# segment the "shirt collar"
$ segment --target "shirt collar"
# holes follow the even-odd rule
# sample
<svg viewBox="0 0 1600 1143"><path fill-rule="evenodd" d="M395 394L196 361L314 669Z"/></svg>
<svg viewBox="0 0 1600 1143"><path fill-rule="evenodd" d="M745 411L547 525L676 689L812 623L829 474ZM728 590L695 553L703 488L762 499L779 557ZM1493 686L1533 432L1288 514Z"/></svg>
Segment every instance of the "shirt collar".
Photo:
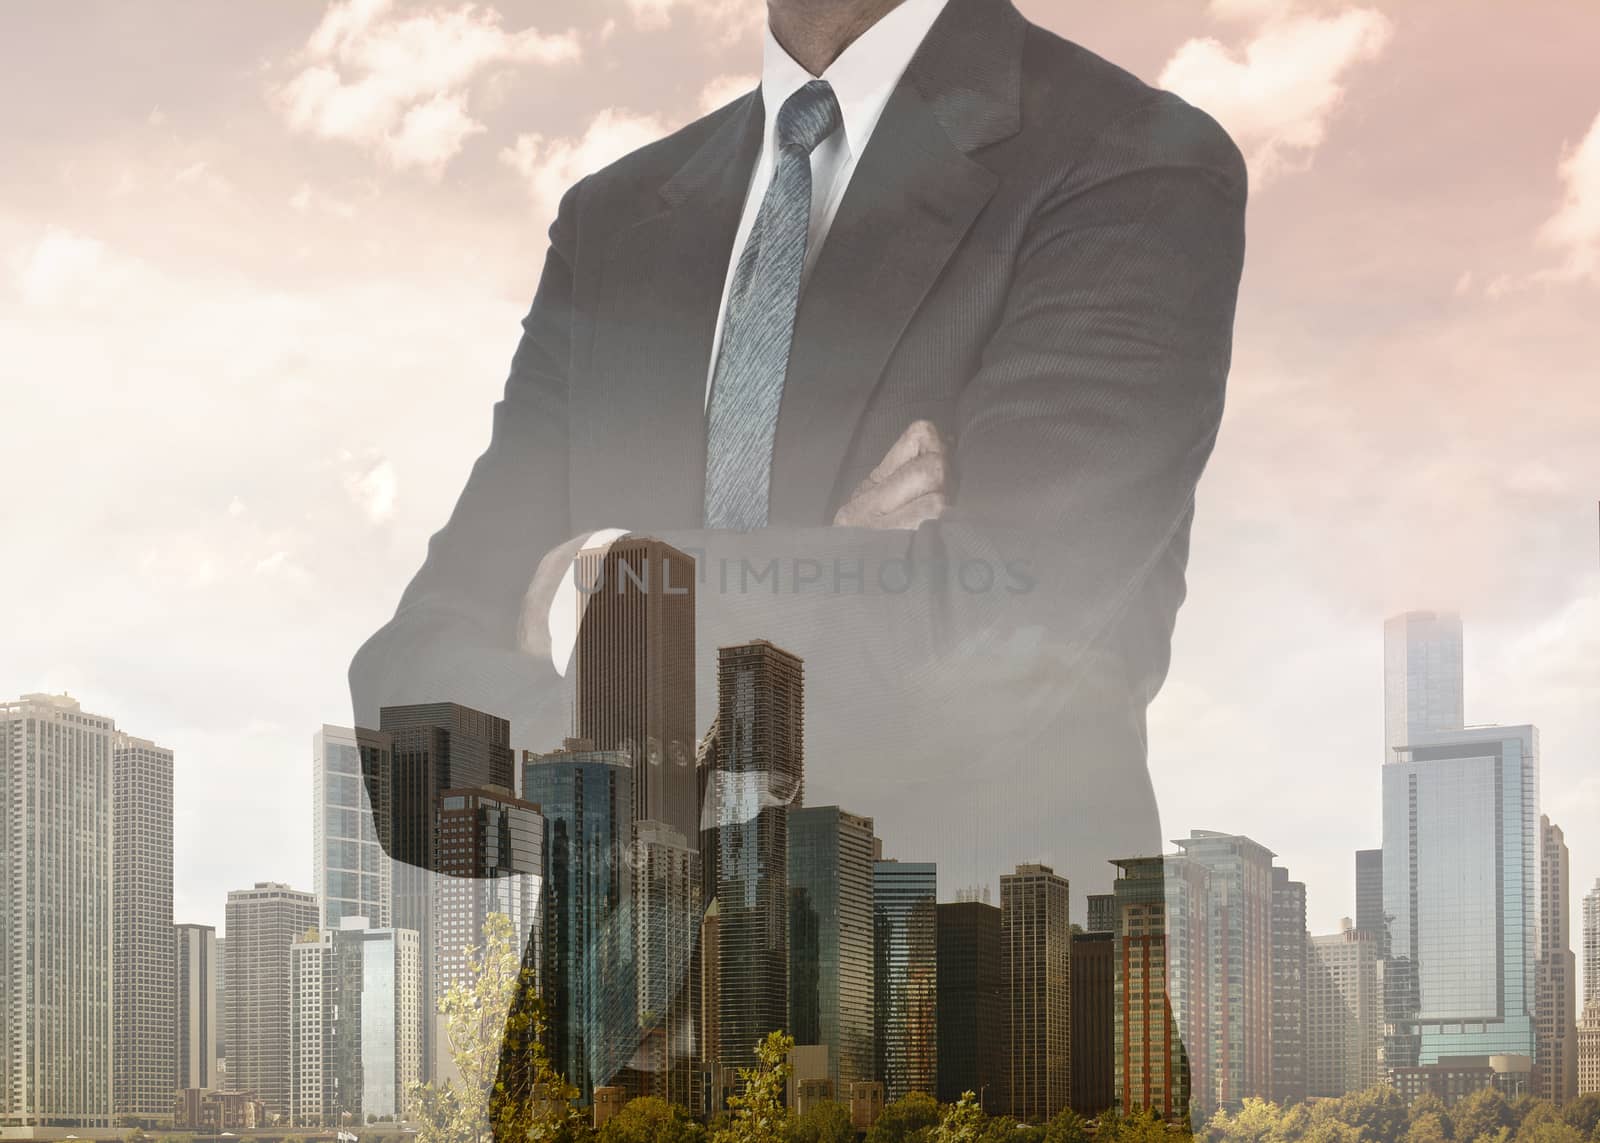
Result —
<svg viewBox="0 0 1600 1143"><path fill-rule="evenodd" d="M904 0L849 45L819 78L813 76L778 43L769 26L765 32L761 86L769 147L775 135L777 114L786 100L814 77L830 82L840 106L846 142L852 155L861 154L891 94L947 0Z"/></svg>

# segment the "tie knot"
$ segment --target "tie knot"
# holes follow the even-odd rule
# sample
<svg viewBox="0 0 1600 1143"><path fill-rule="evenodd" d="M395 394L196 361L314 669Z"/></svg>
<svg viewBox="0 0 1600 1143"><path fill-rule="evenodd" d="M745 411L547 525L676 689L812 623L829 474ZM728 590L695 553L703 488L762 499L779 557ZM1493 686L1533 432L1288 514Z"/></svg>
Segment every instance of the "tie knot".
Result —
<svg viewBox="0 0 1600 1143"><path fill-rule="evenodd" d="M833 90L828 82L819 79L810 81L789 97L781 108L776 121L777 138L780 148L799 147L807 156L841 125L842 114Z"/></svg>

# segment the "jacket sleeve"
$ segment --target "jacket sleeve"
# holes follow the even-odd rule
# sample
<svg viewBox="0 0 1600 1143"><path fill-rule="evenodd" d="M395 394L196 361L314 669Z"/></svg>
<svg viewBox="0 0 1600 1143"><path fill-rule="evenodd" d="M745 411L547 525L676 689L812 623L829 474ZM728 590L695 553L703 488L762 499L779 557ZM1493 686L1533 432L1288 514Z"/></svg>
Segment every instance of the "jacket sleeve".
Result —
<svg viewBox="0 0 1600 1143"><path fill-rule="evenodd" d="M403 594L394 617L359 649L348 671L356 724L376 727L381 706L434 701L455 701L494 713L514 714L517 722L561 721L561 681L550 666L516 650L516 621L529 579L544 553L561 542L569 532L568 459L568 397L574 267L578 256L578 209L584 182L567 191L549 234L549 248L536 296L525 319L502 400L494 407L492 442L475 464L447 525L432 537L425 562Z"/></svg>

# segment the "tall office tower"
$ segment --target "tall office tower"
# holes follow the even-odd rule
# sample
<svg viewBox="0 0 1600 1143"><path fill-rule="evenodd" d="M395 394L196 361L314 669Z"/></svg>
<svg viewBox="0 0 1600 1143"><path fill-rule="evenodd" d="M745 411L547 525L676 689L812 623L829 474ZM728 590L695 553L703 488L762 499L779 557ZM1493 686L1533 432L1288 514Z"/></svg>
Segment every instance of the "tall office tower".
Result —
<svg viewBox="0 0 1600 1143"><path fill-rule="evenodd" d="M4 991L0 1019L0 1123L21 1127L109 1127L113 1125L112 882L113 720L85 712L67 695L30 694L0 707L0 963Z"/></svg>
<svg viewBox="0 0 1600 1143"><path fill-rule="evenodd" d="M875 1005L873 820L831 805L791 809L788 824L789 945L789 1031L799 1045L824 1045L828 1053L828 1074L836 1097L849 1093L852 1083L874 1080Z"/></svg>
<svg viewBox="0 0 1600 1143"><path fill-rule="evenodd" d="M699 1094L697 1076L699 1061L698 1035L700 982L695 955L703 913L700 856L697 837L693 843L664 822L644 821L634 823L631 862L636 925L637 979L637 1016L641 1045L623 1076L623 1086L636 1096L655 1096L691 1108Z"/></svg>
<svg viewBox="0 0 1600 1143"><path fill-rule="evenodd" d="M174 1011L176 1067L174 1081L168 1085L178 1089L220 1089L218 1037L220 1014L216 1006L217 997L218 943L213 926L194 924L177 924L174 928L176 990Z"/></svg>
<svg viewBox="0 0 1600 1143"><path fill-rule="evenodd" d="M312 738L313 782L313 834L314 892L318 900L321 928L337 928L344 916L364 916L375 928L389 925L392 917L392 864L382 848L363 773L383 774L389 772L391 745L388 736L378 732L325 725ZM364 771L362 754L369 754Z"/></svg>
<svg viewBox="0 0 1600 1143"><path fill-rule="evenodd" d="M718 722L716 800L719 925L720 1038L724 1070L753 1066L755 1048L765 1035L788 1024L788 809L801 804L803 785L804 698L802 660L762 639L718 650Z"/></svg>
<svg viewBox="0 0 1600 1143"><path fill-rule="evenodd" d="M412 930L368 927L365 917L345 917L338 928L301 934L290 949L289 1044L289 1112L292 1125L307 1127L356 1128L370 1116L400 1117L406 1111L409 1087L420 1078L420 1011L423 1001L418 935Z"/></svg>
<svg viewBox="0 0 1600 1143"><path fill-rule="evenodd" d="M577 642L577 736L592 742L597 749L627 751L634 761L636 819L664 822L688 839L697 836L699 817L695 768L695 566L693 558L658 540L625 538L607 548L580 551L576 565L582 611Z"/></svg>
<svg viewBox="0 0 1600 1143"><path fill-rule="evenodd" d="M873 866L874 968L874 1033L877 1079L884 1083L886 1100L894 1101L913 1091L934 1095L937 1090L937 872L935 863L877 860Z"/></svg>
<svg viewBox="0 0 1600 1143"><path fill-rule="evenodd" d="M218 1068L221 1079L226 1080L228 1071L227 1064L226 1021L227 1003L227 943L225 937L217 937L216 942L216 1000L214 1009L216 1028ZM218 1086L229 1086L225 1083Z"/></svg>
<svg viewBox="0 0 1600 1143"><path fill-rule="evenodd" d="M1377 941L1370 932L1356 927L1347 919L1341 933L1312 937L1306 992L1305 1031L1308 1094L1313 1098L1334 1097L1367 1089L1383 1081L1383 999Z"/></svg>
<svg viewBox="0 0 1600 1143"><path fill-rule="evenodd" d="M418 932L425 994L422 1075L429 1080L436 1078L442 1034L435 1002L442 993L434 959L436 941L432 928L433 904L439 892L436 851L438 796L447 789L494 788L510 795L514 788L512 752L509 743L508 721L452 702L381 708L379 731L388 738L389 752L371 748L359 751L369 794L376 798L375 813L380 841L391 859L390 925Z"/></svg>
<svg viewBox="0 0 1600 1143"><path fill-rule="evenodd" d="M1104 894L1091 894L1086 896L1086 932L1113 932L1116 927L1116 898L1114 892Z"/></svg>
<svg viewBox="0 0 1600 1143"><path fill-rule="evenodd" d="M1600 1000L1600 878L1597 878L1593 886L1583 899L1583 964L1582 968L1583 984L1582 998L1585 1004Z"/></svg>
<svg viewBox="0 0 1600 1143"><path fill-rule="evenodd" d="M569 740L563 750L544 754L524 752L523 797L540 806L545 828L541 974L548 1019L552 1060L587 1102L596 1088L609 1086L631 1059L638 1042L633 880L627 869L633 816L631 759L625 753L588 750L582 741Z"/></svg>
<svg viewBox="0 0 1600 1143"><path fill-rule="evenodd" d="M1153 1109L1170 1121L1206 1121L1213 1109L1206 1093L1211 1090L1209 1008L1210 873L1204 866L1180 856L1146 856L1112 861L1119 871L1115 882L1113 1075L1115 1104L1125 1115L1139 1109Z"/></svg>
<svg viewBox="0 0 1600 1143"><path fill-rule="evenodd" d="M1189 858L1205 866L1211 873L1209 1011L1213 1091L1208 1094L1218 1107L1237 1108L1246 1097L1268 1098L1271 1084L1272 1052L1272 851L1247 837L1195 829L1189 838L1175 841Z"/></svg>
<svg viewBox="0 0 1600 1143"><path fill-rule="evenodd" d="M1421 1065L1437 1064L1442 1056L1534 1055L1535 939L1537 922L1538 786L1537 732L1532 726L1506 726L1421 734L1383 769L1384 900L1390 924L1392 959L1405 958L1414 972L1415 1010L1402 1025Z"/></svg>
<svg viewBox="0 0 1600 1143"><path fill-rule="evenodd" d="M173 934L173 751L117 731L113 741L112 779L113 1071L114 1110L118 1117L147 1125L172 1123L175 1062L171 1025L174 990Z"/></svg>
<svg viewBox="0 0 1600 1143"><path fill-rule="evenodd" d="M1410 744L1418 735L1464 727L1463 629L1459 614L1415 610L1388 618L1384 627L1385 763L1393 761L1395 749Z"/></svg>
<svg viewBox="0 0 1600 1143"><path fill-rule="evenodd" d="M1571 944L1570 906L1570 856L1562 829L1541 815L1540 832L1538 959L1536 971L1536 1016L1537 1046L1533 1079L1535 1095L1559 1105L1575 1097L1577 1084L1576 963Z"/></svg>
<svg viewBox="0 0 1600 1143"><path fill-rule="evenodd" d="M1115 1013L1115 933L1108 931L1073 933L1071 959L1071 1107L1081 1115L1091 1117L1111 1108L1115 1102L1114 1035Z"/></svg>
<svg viewBox="0 0 1600 1143"><path fill-rule="evenodd" d="M492 789L456 789L441 793L437 847L439 871L432 920L437 987L443 992L456 982L469 982L471 953L483 945L485 925L490 914L503 914L511 923L513 946L520 952L533 946L543 864L544 824L538 805Z"/></svg>
<svg viewBox="0 0 1600 1143"><path fill-rule="evenodd" d="M315 896L280 883L258 881L252 889L229 891L225 913L228 965L226 1032L228 1047L228 1082L231 1089L256 1092L270 1118L288 1115L290 1089L290 950L296 940L318 922Z"/></svg>
<svg viewBox="0 0 1600 1143"><path fill-rule="evenodd" d="M1272 899L1271 1100L1283 1107L1306 1099L1306 1068L1305 1019L1307 959L1306 888L1303 882L1291 881L1285 868L1272 867Z"/></svg>
<svg viewBox="0 0 1600 1143"><path fill-rule="evenodd" d="M1381 959L1389 956L1388 924L1383 909L1383 877L1382 848L1355 851L1356 912L1355 927L1372 935Z"/></svg>
<svg viewBox="0 0 1600 1143"><path fill-rule="evenodd" d="M1008 1088L1012 1116L1035 1121L1047 1120L1069 1104L1071 1093L1071 1009L1070 972L1071 940L1068 881L1043 864L1021 864L1000 879L1003 952L1010 1006L1009 1019Z"/></svg>
<svg viewBox="0 0 1600 1143"><path fill-rule="evenodd" d="M1009 1044L1009 1005L1002 953L1001 909L981 901L970 900L937 905L937 1099L953 1103L969 1090L977 1094L984 1109L996 1115L1010 1107L1007 1083Z"/></svg>

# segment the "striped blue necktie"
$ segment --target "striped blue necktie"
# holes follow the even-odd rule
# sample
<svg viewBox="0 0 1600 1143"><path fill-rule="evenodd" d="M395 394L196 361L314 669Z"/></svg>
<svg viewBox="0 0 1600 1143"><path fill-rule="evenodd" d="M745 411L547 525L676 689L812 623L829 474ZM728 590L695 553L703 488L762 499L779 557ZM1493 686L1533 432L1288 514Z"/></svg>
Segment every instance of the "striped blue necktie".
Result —
<svg viewBox="0 0 1600 1143"><path fill-rule="evenodd" d="M705 504L705 521L707 528L745 530L767 525L773 447L807 249L812 199L811 152L840 126L843 117L830 84L814 79L787 98L776 119L777 152L772 178L741 256L731 285L708 411Z"/></svg>

